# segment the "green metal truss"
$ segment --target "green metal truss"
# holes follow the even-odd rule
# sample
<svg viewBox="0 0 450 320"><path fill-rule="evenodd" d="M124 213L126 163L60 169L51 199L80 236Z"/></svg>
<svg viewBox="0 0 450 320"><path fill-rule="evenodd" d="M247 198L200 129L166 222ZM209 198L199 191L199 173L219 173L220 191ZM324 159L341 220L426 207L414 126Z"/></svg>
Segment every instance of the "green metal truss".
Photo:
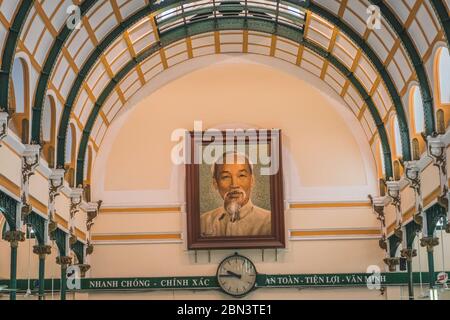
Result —
<svg viewBox="0 0 450 320"><path fill-rule="evenodd" d="M41 121L43 104L51 74L57 62L57 58L61 52L65 42L73 31L65 26L57 37L45 62L39 80L35 96L35 100L33 110L33 119L31 132L32 136L32 141L40 142ZM136 21L139 21L158 9L164 6L151 3L139 10L117 26L117 30L120 30L120 33L109 33L104 40L94 49L94 53L102 53L108 46L111 43ZM80 7L80 12L82 18L89 10L100 1L98 0L85 0ZM66 100L64 107L64 115L68 105L71 110L78 93L71 91ZM78 76L74 83L74 86L81 87L83 81L79 81L80 75L84 79L89 74L89 69L82 67L79 72ZM65 139L65 133L67 130L68 123L64 125L62 121L61 123L64 127L59 130L58 140ZM85 62L86 66L93 62L90 57ZM59 136L64 133L64 137ZM176 2L172 0L171 2Z"/></svg>
<svg viewBox="0 0 450 320"><path fill-rule="evenodd" d="M418 233L421 229L421 226L414 221L414 219L413 219L405 226L406 234L406 240L407 248L412 249L414 241Z"/></svg>
<svg viewBox="0 0 450 320"><path fill-rule="evenodd" d="M353 85L359 92L368 106L378 130L382 144L384 153L386 168L386 173L388 177L392 176L392 170L390 149L387 135L384 124L372 99L363 86L350 70L341 62L335 57L321 47L303 38L299 32L292 27L278 24L278 27L274 22L255 18L229 17L192 22L170 30L160 34L160 42L154 44L145 50L134 59L130 60L116 75L103 90L93 108L85 126L79 148L77 160L77 184L83 184L83 173L85 154L90 134L93 126L100 110L110 94L116 86L134 67L160 49L172 43L185 38L187 34L191 36L218 30L235 30L244 29L274 34L292 40L306 47L322 57L326 59L345 75Z"/></svg>
<svg viewBox="0 0 450 320"><path fill-rule="evenodd" d="M408 125L403 106L397 90L389 74L379 58L371 48L355 31L336 16L324 9L307 1L286 1L295 5L299 5L306 8L328 20L336 25L356 43L360 46L374 65L384 81L391 96L398 116L401 135L403 156L405 160L410 160L411 157ZM62 41L56 41L45 64L45 70L41 76L36 93L35 106L33 110L32 139L34 141L39 142L40 137L41 115L42 105L50 74L56 60L58 53L58 46L60 51L68 34L65 34L69 31L66 27L58 37ZM156 10L157 6L148 5L126 20L115 29L110 35L114 34L119 30L123 29L137 21L142 17ZM77 96L81 87L82 81L75 81L76 91L71 90L65 105L65 110L71 110ZM66 144L59 143L61 139L65 141L68 123L61 123L60 130L58 135L58 150L63 150ZM81 13L83 16L86 12L88 7L92 5L92 1L84 1ZM166 1L164 10L180 3L179 1ZM58 165L62 166L64 161L58 151ZM83 66L80 72L80 75L89 74ZM106 41L102 41L100 48L105 48L111 43L103 45ZM120 34L116 35L108 38L115 40ZM245 6L236 6L241 10ZM290 17L293 19L299 19L295 17ZM207 8L205 10L213 10ZM176 19L176 16L171 19Z"/></svg>
<svg viewBox="0 0 450 320"><path fill-rule="evenodd" d="M433 99L433 94L430 88L430 83L422 60L408 32L396 16L382 0L368 0L373 4L379 7L382 14L398 36L407 52L418 79L420 86L422 97L425 120L425 132L428 136L435 132L434 104Z"/></svg>
<svg viewBox="0 0 450 320"><path fill-rule="evenodd" d="M436 229L438 223L441 218L445 218L446 216L446 209L438 203L436 203L426 210L427 227L428 235L431 236L433 235Z"/></svg>
<svg viewBox="0 0 450 320"><path fill-rule="evenodd" d="M336 26L352 40L356 44L357 44L374 66L384 82L389 93L395 108L398 120L401 138L403 159L407 161L411 160L411 154L409 130L408 122L402 100L392 78L384 65L381 59L372 48L356 31L337 16L325 9L310 2L305 7L305 8L327 20Z"/></svg>
<svg viewBox="0 0 450 320"><path fill-rule="evenodd" d="M45 237L46 219L34 212L33 212L29 215L28 215L25 222L31 225L35 233L36 238L39 245L44 245L45 243Z"/></svg>
<svg viewBox="0 0 450 320"><path fill-rule="evenodd" d="M34 100L34 105L32 109L33 113L33 117L31 117L37 121L33 121L32 132L32 141L39 143L40 141L40 133L41 115L49 80L53 70L58 60L58 57L64 45L71 34L72 30L65 23L63 28L57 36L53 43L52 47L50 49L40 74ZM81 18L90 10L97 0L86 0L81 4L79 5Z"/></svg>
<svg viewBox="0 0 450 320"><path fill-rule="evenodd" d="M9 94L10 76L12 69L18 41L23 27L25 23L31 8L34 4L34 0L23 0L21 3L19 8L9 29L8 35L5 43L1 59L0 80L0 109L4 109L9 111Z"/></svg>
<svg viewBox="0 0 450 320"><path fill-rule="evenodd" d="M339 17L327 10L309 1L304 1L300 3L297 1L291 1L287 0L286 2L298 5L318 15L327 20L339 28L343 32L348 35L350 39L358 45L373 64L380 75L388 90L397 113L398 120L402 145L402 154L405 161L411 160L411 153L408 123L402 100L392 79L386 68L380 58L361 36L356 32ZM183 14L179 14L168 19L164 20L164 24L168 24L181 18ZM235 12L241 12L245 9L245 5L235 5L228 9L231 10L235 10ZM212 8L202 8L203 12L211 12ZM161 23L159 27L163 27ZM296 17L290 17L291 19Z"/></svg>
<svg viewBox="0 0 450 320"><path fill-rule="evenodd" d="M17 206L18 202L5 193L1 191L0 192L0 214L4 215L7 223L11 230L15 230L17 221L16 222Z"/></svg>
<svg viewBox="0 0 450 320"><path fill-rule="evenodd" d="M450 19L448 10L446 6L442 0L431 0L434 10L439 19L441 25L444 31L447 40L447 44L450 49Z"/></svg>
<svg viewBox="0 0 450 320"><path fill-rule="evenodd" d="M5 235L9 226L8 222L6 220L5 223L3 225L2 231L2 235L1 239L4 240L5 240Z"/></svg>
<svg viewBox="0 0 450 320"><path fill-rule="evenodd" d="M78 240L77 241L73 246L72 244L71 248L72 250L75 254L78 260L79 265L84 263L84 244Z"/></svg>
<svg viewBox="0 0 450 320"><path fill-rule="evenodd" d="M437 224L442 217L446 217L446 213L445 208L440 205L441 204L436 203L426 210L427 227L427 231L429 235L433 235L436 228ZM405 226L406 236L406 243L408 248L412 249L414 241L418 233L421 229L421 226L417 224L413 219ZM390 256L395 257L396 250L401 243L403 239L399 239L394 233L388 239L390 246Z"/></svg>
<svg viewBox="0 0 450 320"><path fill-rule="evenodd" d="M59 252L59 256L66 256L68 253L66 249L66 243L68 236L69 235L60 229L58 227L55 232L55 242L57 246Z"/></svg>
<svg viewBox="0 0 450 320"><path fill-rule="evenodd" d="M394 257L396 256L396 252L402 241L403 240L399 238L394 234L392 234L389 238L388 236L389 250L389 256L393 258Z"/></svg>
<svg viewBox="0 0 450 320"><path fill-rule="evenodd" d="M55 60L62 48L64 42L72 31L65 27L58 36L44 65L46 72L41 75L36 96L37 98L33 110L32 141L40 141L40 120L42 103L46 90L49 77L53 69ZM370 48L364 41L355 40L351 33L352 29L349 27L345 28L345 23L328 12L324 9L314 4L309 0L304 1L294 0L287 0L283 2L292 4L294 6L300 6L310 10L334 23L340 21L338 26L359 45L363 48L363 43ZM408 143L401 143L409 148L409 141L406 137L409 133L405 129L401 119L403 112L398 112L400 110L398 101L395 94L391 91L393 87L389 87L389 80L380 72L393 99L398 115L402 142L406 140ZM398 34L403 35L401 25L394 15L386 5L379 0L371 0L372 3L379 5L382 9L382 13ZM141 12L144 16L149 13L154 12L161 12L166 9L173 6L178 5L181 1L167 0L159 4L148 5L132 16L134 17ZM433 5L437 13L448 39L449 28L448 23L448 14L446 10L441 10L444 5L441 0L432 0ZM25 22L30 8L33 1L23 1L16 17L15 22L17 21L15 31L20 30ZM430 105L430 100L426 98L431 96L431 111L433 106L431 93L430 95L424 95L424 110L426 114L427 131L429 131L429 123L434 122L434 116L433 112L428 112ZM418 54L414 47L410 38L405 40L400 37L411 58L411 52L415 51L416 55L412 54L417 58ZM86 0L80 7L82 16L99 0ZM14 52L16 47L19 31L14 44L8 39L5 49ZM9 90L5 90L6 86L1 86L0 93L0 102L2 96L6 96L6 102L7 102ZM11 67L14 54L12 54L9 60L4 58L8 56L4 54L2 58L4 65L8 65L7 61L9 61L9 66ZM378 64L371 54L365 52L376 67ZM426 75L424 72L417 72L419 78L419 80L423 80ZM424 71L423 65L420 60L421 68L416 64L413 66L417 69ZM403 150L404 156L406 160L411 153ZM3 79L5 74L3 66L1 75ZM426 81L426 87L430 93L428 82ZM420 81L421 89L424 81ZM9 71L7 81L2 83L9 82ZM9 38L14 38L10 32ZM66 124L64 132L68 129ZM186 3L195 1L183 1ZM389 76L388 71L385 75ZM122 23L120 27L125 26ZM433 120L430 121L430 115Z"/></svg>
<svg viewBox="0 0 450 320"><path fill-rule="evenodd" d="M66 102L58 136L58 155L57 160L58 166L62 166L65 160L64 157L65 142L67 129L71 110L82 84L90 70L93 66L100 56L100 50L98 49L86 60L88 61L82 68L78 77L75 81L72 89L69 94L68 98ZM138 21L138 17L143 15L139 12L137 13L125 21L117 28L111 32L108 36L99 46L99 48L103 48L108 47L108 42L111 43L119 36L126 27L125 25L131 25L133 20ZM402 125L403 131L403 139L409 135L407 128L406 120L402 121L400 116L399 122L405 124ZM405 159L408 159L410 154L409 149L409 138L406 138L407 143L402 143L405 147ZM142 9L144 16L148 14L151 8L147 7ZM393 88L395 92L395 87L391 87L391 93ZM275 29L269 30L267 32L271 32ZM404 110L401 106L399 109ZM385 75L387 75L386 71ZM37 118L35 118L36 122Z"/></svg>

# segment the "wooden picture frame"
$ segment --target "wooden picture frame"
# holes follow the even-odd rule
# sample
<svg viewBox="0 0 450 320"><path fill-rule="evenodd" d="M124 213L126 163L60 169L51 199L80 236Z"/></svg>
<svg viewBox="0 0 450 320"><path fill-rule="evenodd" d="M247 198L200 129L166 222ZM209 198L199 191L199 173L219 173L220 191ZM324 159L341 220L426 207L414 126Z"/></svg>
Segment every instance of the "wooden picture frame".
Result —
<svg viewBox="0 0 450 320"><path fill-rule="evenodd" d="M239 229L242 234L234 234L228 235L217 233L210 233L211 236L205 236L207 227L213 230L222 230L222 224L226 224L227 233L233 225L231 221L241 223L245 222L244 218L233 221L228 209L224 209L226 201L231 196L220 193L225 191L217 186L217 181L231 180L223 170L228 170L232 164L227 163L215 165L207 164L211 169L209 176L213 184L205 188L205 170L204 163L198 160L199 151L212 144L219 145L227 142L227 148L231 141L229 137L230 131L217 131L209 136L203 132L188 132L186 139L186 149L191 152L186 156L186 200L187 222L187 245L189 250L231 249L270 248L285 248L284 206L283 187L281 130L253 130L254 136L244 132L232 130L232 141L237 145L244 146L248 150L257 143L257 149L268 148L271 159L278 157L277 171L270 174L265 178L260 175L259 180L269 184L269 191L259 193L256 200L253 191L257 186L256 172L251 172L253 184L244 195L248 194L248 206L242 206L240 210L245 213L250 212L246 217L247 221L258 221L259 217L265 221L261 223L261 228L250 227ZM208 212L201 212L201 199L205 198L203 194L212 192L220 196L223 206ZM270 210L262 209L253 203L263 199L270 203ZM243 165L246 171L253 171L253 164L246 155ZM226 157L238 158L237 152L229 151L227 155L223 155L222 160ZM270 219L270 231L268 231L266 221ZM204 221L213 221L214 226L209 225ZM220 214L217 219L213 219L216 213ZM246 234L245 229L254 228ZM270 213L270 218L266 219L268 210ZM243 172L243 179L249 179ZM259 182L261 185L259 189L263 189L263 182ZM254 222L243 226L255 225ZM218 170L223 176L218 177ZM202 171L202 180L199 176ZM202 194L199 193L202 186ZM211 186L216 185L216 189Z"/></svg>

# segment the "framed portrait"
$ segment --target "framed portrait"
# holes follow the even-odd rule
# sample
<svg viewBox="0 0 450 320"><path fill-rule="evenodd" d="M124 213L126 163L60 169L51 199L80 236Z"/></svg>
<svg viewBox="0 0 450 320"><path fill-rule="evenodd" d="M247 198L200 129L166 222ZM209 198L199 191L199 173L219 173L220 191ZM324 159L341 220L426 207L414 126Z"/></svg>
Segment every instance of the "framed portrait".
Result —
<svg viewBox="0 0 450 320"><path fill-rule="evenodd" d="M284 212L281 137L281 130L230 130L222 131L211 129L203 132L188 132L185 141L186 155L186 191L187 231L188 249L196 250L201 249L269 248L285 248L284 223Z"/></svg>

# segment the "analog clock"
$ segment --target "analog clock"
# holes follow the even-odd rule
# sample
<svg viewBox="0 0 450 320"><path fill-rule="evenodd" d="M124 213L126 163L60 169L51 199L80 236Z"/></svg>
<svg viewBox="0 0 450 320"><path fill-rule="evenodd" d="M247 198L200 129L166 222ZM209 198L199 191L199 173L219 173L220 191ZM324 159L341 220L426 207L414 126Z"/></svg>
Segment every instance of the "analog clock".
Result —
<svg viewBox="0 0 450 320"><path fill-rule="evenodd" d="M217 272L217 280L219 285L224 292L235 297L242 297L255 288L257 271L253 263L247 258L240 255L236 254L226 258L219 264Z"/></svg>

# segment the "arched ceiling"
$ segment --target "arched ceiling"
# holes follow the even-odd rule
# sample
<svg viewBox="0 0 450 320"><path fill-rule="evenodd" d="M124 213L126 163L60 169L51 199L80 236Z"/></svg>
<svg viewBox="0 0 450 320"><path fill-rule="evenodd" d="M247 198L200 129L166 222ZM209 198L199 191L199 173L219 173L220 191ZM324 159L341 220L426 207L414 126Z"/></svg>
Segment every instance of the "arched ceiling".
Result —
<svg viewBox="0 0 450 320"><path fill-rule="evenodd" d="M84 152L89 140L95 149L101 142L101 138L117 112L134 93L157 73L185 60L206 54L233 52L264 54L291 62L323 79L339 93L360 121L371 145L379 138L383 145L387 176L392 175L389 137L386 133L386 126L391 113L397 113L401 132L404 159L411 159L407 107L404 106L409 85L415 80L419 82L423 100L427 135L434 131L433 93L431 89L432 75L422 62L429 60L435 46L449 34L449 0L381 0L249 1L227 1L119 0L62 1L57 4L51 0L34 1L0 0L0 47L2 54L0 86L0 108L8 106L8 84L15 52L21 51L29 57L34 77L30 76L33 108L32 140L39 142L43 100L48 91L56 96L60 108L57 159L59 165L64 164L64 152L66 133L69 121L73 121L84 135L78 153L78 171L83 173ZM67 24L67 8L74 3L79 6L82 18L79 29L71 30ZM382 13L381 28L372 30L366 22L369 17L367 9L371 4L377 5Z"/></svg>

